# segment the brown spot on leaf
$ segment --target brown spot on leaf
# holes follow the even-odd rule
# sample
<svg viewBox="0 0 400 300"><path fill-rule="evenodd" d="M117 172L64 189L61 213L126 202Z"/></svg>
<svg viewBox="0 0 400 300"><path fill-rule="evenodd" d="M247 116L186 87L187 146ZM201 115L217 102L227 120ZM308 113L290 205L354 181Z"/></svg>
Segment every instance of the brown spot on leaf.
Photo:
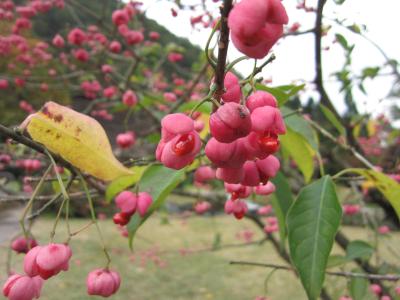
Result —
<svg viewBox="0 0 400 300"><path fill-rule="evenodd" d="M42 113L50 118L54 117L53 116L51 112L49 110L47 105L44 105L41 110Z"/></svg>
<svg viewBox="0 0 400 300"><path fill-rule="evenodd" d="M54 121L58 123L62 121L63 120L63 116L60 114L54 116Z"/></svg>
<svg viewBox="0 0 400 300"><path fill-rule="evenodd" d="M78 128L77 126L75 132L77 137L78 135L79 137L80 132L81 134L82 129L78 126Z"/></svg>

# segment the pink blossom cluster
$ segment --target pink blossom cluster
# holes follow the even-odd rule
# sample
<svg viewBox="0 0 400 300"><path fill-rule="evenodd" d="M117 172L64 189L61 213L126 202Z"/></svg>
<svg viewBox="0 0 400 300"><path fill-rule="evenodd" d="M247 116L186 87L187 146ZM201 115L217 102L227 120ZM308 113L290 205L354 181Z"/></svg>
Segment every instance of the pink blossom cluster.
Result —
<svg viewBox="0 0 400 300"><path fill-rule="evenodd" d="M3 295L10 300L29 300L36 299L40 297L42 287L45 281L57 275L62 271L68 271L72 252L71 248L66 244L51 243L44 246L38 246L35 239L19 237L13 241L11 248L18 253L26 253L23 263L24 275L16 274L11 275L5 283L3 287ZM119 288L121 280L117 272L106 269L96 269L88 274L86 282L88 294L108 297L117 292Z"/></svg>
<svg viewBox="0 0 400 300"><path fill-rule="evenodd" d="M115 201L117 206L120 210L120 212L116 213L113 218L114 223L118 225L124 226L128 224L132 216L136 211L142 217L144 217L152 203L153 199L152 199L151 195L146 192L141 192L136 194L130 191L125 190L127 191L123 191L116 196Z"/></svg>

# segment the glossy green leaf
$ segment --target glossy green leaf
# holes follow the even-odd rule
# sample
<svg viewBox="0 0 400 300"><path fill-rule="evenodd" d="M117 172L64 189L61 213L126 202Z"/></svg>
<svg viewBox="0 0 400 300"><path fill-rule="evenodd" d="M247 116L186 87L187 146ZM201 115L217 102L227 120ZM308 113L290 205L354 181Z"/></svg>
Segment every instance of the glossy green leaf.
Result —
<svg viewBox="0 0 400 300"><path fill-rule="evenodd" d="M137 213L133 215L127 227L129 234L129 244L132 249L134 236L138 229L147 219L151 215L163 204L166 198L172 191L184 178L185 173L184 169L179 170L175 170L167 168L162 165L152 165L145 170L138 184L140 192L148 192L152 196L153 202L147 213L143 218Z"/></svg>
<svg viewBox="0 0 400 300"><path fill-rule="evenodd" d="M339 226L342 214L342 209L337 197L334 184L330 176L325 176L300 190L299 196L290 209L287 216L288 238L291 258L293 263L299 274L302 283L310 300L318 299L323 285L328 258L332 248L335 236Z"/></svg>
<svg viewBox="0 0 400 300"><path fill-rule="evenodd" d="M286 215L294 200L290 187L289 183L285 175L280 172L278 172L276 176L270 180L276 185L276 190L271 198L271 203L274 209L274 211L278 219L280 237L281 245L283 246L287 235L286 228Z"/></svg>
<svg viewBox="0 0 400 300"><path fill-rule="evenodd" d="M382 193L394 208L399 219L400 219L400 184L388 176L381 172L376 171L368 169L356 168L352 168L344 170L342 174L349 173L355 173L359 174L364 177L369 181L371 181L374 186Z"/></svg>
<svg viewBox="0 0 400 300"><path fill-rule="evenodd" d="M374 253L374 249L371 245L366 242L360 240L357 240L350 242L346 249L346 258L349 260L360 259L364 259L368 260L372 255Z"/></svg>
<svg viewBox="0 0 400 300"><path fill-rule="evenodd" d="M134 173L134 175L121 177L111 182L107 187L105 195L105 199L107 202L111 202L111 201L117 194L126 189L132 186L137 182L139 181L144 171L146 170L147 166L135 166L137 167L130 168Z"/></svg>
<svg viewBox="0 0 400 300"><path fill-rule="evenodd" d="M341 135L345 136L346 135L346 131L344 127L333 113L329 108L322 104L320 104L321 111L322 111L324 115L329 121L338 131Z"/></svg>
<svg viewBox="0 0 400 300"><path fill-rule="evenodd" d="M351 296L353 300L364 300L366 296L368 287L369 286L369 282L367 279L363 278L357 278L355 277L351 279L349 286L350 296ZM360 269L353 269L352 272L356 273L360 273L363 271Z"/></svg>
<svg viewBox="0 0 400 300"><path fill-rule="evenodd" d="M296 163L299 169L302 173L306 182L309 182L313 174L314 170L314 162L313 158L315 153L314 151L308 142L303 136L298 133L294 131L289 127L285 135L280 135L280 142L283 149L288 152L293 159Z"/></svg>

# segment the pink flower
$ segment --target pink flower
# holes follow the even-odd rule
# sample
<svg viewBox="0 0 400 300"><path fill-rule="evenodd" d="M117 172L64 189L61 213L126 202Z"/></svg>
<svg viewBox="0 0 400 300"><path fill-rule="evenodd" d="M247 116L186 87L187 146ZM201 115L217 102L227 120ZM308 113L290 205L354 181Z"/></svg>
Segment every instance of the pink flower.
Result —
<svg viewBox="0 0 400 300"><path fill-rule="evenodd" d="M160 34L157 32L156 32L153 31L149 33L149 38L152 40L158 40L160 38Z"/></svg>
<svg viewBox="0 0 400 300"><path fill-rule="evenodd" d="M168 54L168 57L167 57L170 62L177 62L182 60L183 59L183 55L179 53L173 52L172 52Z"/></svg>
<svg viewBox="0 0 400 300"><path fill-rule="evenodd" d="M147 212L153 201L151 196L149 193L145 192L140 192L137 197L137 209L141 217L144 217Z"/></svg>
<svg viewBox="0 0 400 300"><path fill-rule="evenodd" d="M68 34L68 42L71 44L75 45L80 46L85 42L87 38L85 33L80 29L78 28L73 28Z"/></svg>
<svg viewBox="0 0 400 300"><path fill-rule="evenodd" d="M194 127L197 132L201 132L204 128L205 125L203 121L199 120L195 120L197 121L194 121Z"/></svg>
<svg viewBox="0 0 400 300"><path fill-rule="evenodd" d="M268 181L267 184L263 185L256 186L255 191L256 194L261 195L268 195L275 192L275 186L272 182Z"/></svg>
<svg viewBox="0 0 400 300"><path fill-rule="evenodd" d="M222 95L222 99L226 102L234 102L239 103L242 95L240 86L239 81L235 74L231 72L227 72L224 79L224 86L226 90L226 92Z"/></svg>
<svg viewBox="0 0 400 300"><path fill-rule="evenodd" d="M210 180L215 179L215 170L208 166L201 166L195 171L194 176L194 181L197 183L203 183Z"/></svg>
<svg viewBox="0 0 400 300"><path fill-rule="evenodd" d="M135 136L134 132L130 131L128 132L122 133L117 135L116 140L117 143L120 148L125 149L129 148L135 144Z"/></svg>
<svg viewBox="0 0 400 300"><path fill-rule="evenodd" d="M38 245L35 239L27 238L29 239L27 239L23 237L18 237L12 242L11 247L15 252L20 253L27 253L30 249L35 247Z"/></svg>
<svg viewBox="0 0 400 300"><path fill-rule="evenodd" d="M206 156L217 166L223 168L241 168L244 163L248 158L248 152L244 145L237 140L231 143L223 143L218 141L214 138L211 138L207 143L205 149Z"/></svg>
<svg viewBox="0 0 400 300"><path fill-rule="evenodd" d="M85 49L81 48L74 50L73 53L74 57L78 60L82 62L85 62L89 60L89 54Z"/></svg>
<svg viewBox="0 0 400 300"><path fill-rule="evenodd" d="M131 215L136 211L138 201L136 196L133 192L129 191L124 191L120 193L119 193L115 199L116 204L119 209L124 213Z"/></svg>
<svg viewBox="0 0 400 300"><path fill-rule="evenodd" d="M211 208L211 204L209 202L205 201L201 201L196 203L194 208L196 212L196 213L200 214L204 214L206 212Z"/></svg>
<svg viewBox="0 0 400 300"><path fill-rule="evenodd" d="M249 186L257 186L260 184L267 184L269 178L274 177L279 169L280 165L279 160L274 156L271 155L266 158L262 160L251 161L247 161L243 166L243 179L241 180L241 184Z"/></svg>
<svg viewBox="0 0 400 300"><path fill-rule="evenodd" d="M108 74L106 73L111 73L113 71L113 67L111 65L105 64L103 65L102 65L101 69L103 73Z"/></svg>
<svg viewBox="0 0 400 300"><path fill-rule="evenodd" d="M137 97L134 91L130 90L128 90L123 94L122 101L125 105L126 105L131 107L136 105L137 101Z"/></svg>
<svg viewBox="0 0 400 300"><path fill-rule="evenodd" d="M10 276L6 282L3 287L3 295L10 300L29 300L36 299L40 297L41 290L43 283L43 279L38 276L32 277L21 275L16 274L11 276Z"/></svg>
<svg viewBox="0 0 400 300"><path fill-rule="evenodd" d="M352 204L344 204L343 207L344 214L350 216L356 214L360 211L360 205Z"/></svg>
<svg viewBox="0 0 400 300"><path fill-rule="evenodd" d="M113 221L115 224L123 226L129 223L132 214L124 213L125 212L122 212L114 214L113 219Z"/></svg>
<svg viewBox="0 0 400 300"><path fill-rule="evenodd" d="M384 225L382 227L381 225L378 229L378 231L379 233L385 235L383 234L388 234L390 232L390 228L388 226Z"/></svg>
<svg viewBox="0 0 400 300"><path fill-rule="evenodd" d="M7 80L5 79L0 79L0 90L3 90L8 88L9 84Z"/></svg>
<svg viewBox="0 0 400 300"><path fill-rule="evenodd" d="M112 23L113 21L114 25L119 26L123 24L127 24L128 23L130 18L128 14L125 10L115 10L112 15Z"/></svg>
<svg viewBox="0 0 400 300"><path fill-rule="evenodd" d="M86 280L87 287L87 291L89 295L96 295L105 297L109 297L117 292L120 286L121 281L120 276L117 272L105 269L96 269L88 274L87 281Z"/></svg>
<svg viewBox="0 0 400 300"><path fill-rule="evenodd" d="M371 284L369 288L370 288L370 291L374 294L378 296L382 293L382 289L380 285L376 284Z"/></svg>
<svg viewBox="0 0 400 300"><path fill-rule="evenodd" d="M106 88L103 91L103 95L105 98L112 99L117 93L118 92L118 88L115 86L110 86Z"/></svg>
<svg viewBox="0 0 400 300"><path fill-rule="evenodd" d="M124 36L125 40L128 45L134 45L142 42L144 39L143 33L139 31L131 31L131 30L124 34Z"/></svg>
<svg viewBox="0 0 400 300"><path fill-rule="evenodd" d="M53 46L57 47L58 48L63 48L65 44L64 38L60 35L58 34L53 38L52 42Z"/></svg>
<svg viewBox="0 0 400 300"><path fill-rule="evenodd" d="M252 113L256 108L266 106L277 107L277 101L273 95L269 93L262 91L256 91L249 96L246 102L246 106Z"/></svg>
<svg viewBox="0 0 400 300"><path fill-rule="evenodd" d="M252 121L250 118L250 114L249 110L245 107L237 103L229 102L218 108L216 112L211 115L210 120L210 132L213 137L218 141L224 143L230 143L242 137L247 136L250 132L252 125Z"/></svg>
<svg viewBox="0 0 400 300"><path fill-rule="evenodd" d="M252 191L252 188L248 186L246 186L239 184L234 184L226 183L225 181L224 185L225 189L228 193L231 193L232 199L239 199L237 198L243 199L249 197Z"/></svg>
<svg viewBox="0 0 400 300"><path fill-rule="evenodd" d="M397 286L395 289L395 291L396 295L400 296L400 286Z"/></svg>
<svg viewBox="0 0 400 300"><path fill-rule="evenodd" d="M121 48L121 44L117 41L112 41L109 46L109 50L114 53L118 53L120 52L122 47Z"/></svg>
<svg viewBox="0 0 400 300"><path fill-rule="evenodd" d="M276 232L280 229L279 228L278 224L268 224L264 226L264 232L268 234L270 234L274 232Z"/></svg>
<svg viewBox="0 0 400 300"><path fill-rule="evenodd" d="M161 122L162 130L162 137L157 147L156 154L156 158L160 161L167 167L175 169L180 169L192 163L201 148L201 141L199 135L194 129L194 123L192 119L185 115L180 113L171 114L164 117Z"/></svg>
<svg viewBox="0 0 400 300"><path fill-rule="evenodd" d="M235 200L230 199L225 202L225 205L224 209L227 214L232 214L239 220L243 218L246 213L247 213L248 209L246 202L243 201L238 199L236 200Z"/></svg>
<svg viewBox="0 0 400 300"><path fill-rule="evenodd" d="M216 172L216 177L221 180L229 184L236 184L240 183L243 180L244 174L243 166L238 168L218 168Z"/></svg>
<svg viewBox="0 0 400 300"><path fill-rule="evenodd" d="M260 59L266 56L269 51L282 35L283 31L283 24L288 24L288 18L285 9L279 0L242 0L240 3L236 4L230 13L228 19L228 25L231 29L232 41L237 49L249 57Z"/></svg>
<svg viewBox="0 0 400 300"><path fill-rule="evenodd" d="M44 279L47 279L57 274L61 271L67 271L69 267L69 260L72 255L72 251L68 245L52 243L46 246L37 246L31 249L26 255L24 259L24 269L26 274L32 277L38 275Z"/></svg>
<svg viewBox="0 0 400 300"><path fill-rule="evenodd" d="M270 106L264 106L260 107L254 109L251 114L252 131L262 134L268 133L277 134L286 134L286 128L282 117L280 112L277 108Z"/></svg>
<svg viewBox="0 0 400 300"><path fill-rule="evenodd" d="M167 92L163 94L163 96L165 100L165 101L170 102L176 102L177 98L175 94L171 92Z"/></svg>
<svg viewBox="0 0 400 300"><path fill-rule="evenodd" d="M257 210L257 214L261 215L265 215L269 214L272 210L272 206L271 205L268 205L261 207Z"/></svg>

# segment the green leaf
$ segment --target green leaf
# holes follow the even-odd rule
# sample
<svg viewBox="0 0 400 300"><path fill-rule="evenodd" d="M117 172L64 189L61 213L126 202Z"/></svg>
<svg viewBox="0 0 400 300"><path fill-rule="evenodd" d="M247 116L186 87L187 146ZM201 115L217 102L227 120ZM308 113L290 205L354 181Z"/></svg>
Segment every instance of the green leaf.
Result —
<svg viewBox="0 0 400 300"><path fill-rule="evenodd" d="M184 178L185 173L184 169L179 170L175 170L167 168L162 165L152 165L145 170L138 184L140 191L147 192L152 196L153 202L147 213L143 218L137 213L133 215L127 227L129 234L129 244L132 249L133 243L133 239L138 229L147 219L151 215L163 204L165 199L172 191Z"/></svg>
<svg viewBox="0 0 400 300"><path fill-rule="evenodd" d="M371 79L375 78L378 74L380 70L380 67L367 67L362 70L362 77L365 78L371 78Z"/></svg>
<svg viewBox="0 0 400 300"><path fill-rule="evenodd" d="M135 183L139 181L144 171L146 170L147 166L137 166L129 169L135 173L133 175L120 177L110 183L107 187L105 195L105 200L109 203L117 194L135 184Z"/></svg>
<svg viewBox="0 0 400 300"><path fill-rule="evenodd" d="M328 259L327 268L330 268L335 267L348 263L349 261L345 256L341 255L330 255Z"/></svg>
<svg viewBox="0 0 400 300"><path fill-rule="evenodd" d="M372 255L374 251L374 249L371 245L364 241L359 240L355 240L355 241L350 242L346 249L346 258L349 260L360 259L364 259L368 260Z"/></svg>
<svg viewBox="0 0 400 300"><path fill-rule="evenodd" d="M160 133L156 132L156 133L149 134L146 138L146 139L149 143L156 144L160 141L161 137Z"/></svg>
<svg viewBox="0 0 400 300"><path fill-rule="evenodd" d="M382 193L394 208L399 219L400 219L400 184L394 180L383 173L376 171L368 169L356 168L351 168L343 171L342 170L342 174L349 173L355 173L359 174L364 177L368 180L372 182L374 186Z"/></svg>
<svg viewBox="0 0 400 300"><path fill-rule="evenodd" d="M350 292L350 294L353 300L361 300L365 299L367 291L369 284L368 280L365 278L361 278L353 277L350 282L349 288ZM359 269L355 269L351 272L358 273L363 272Z"/></svg>
<svg viewBox="0 0 400 300"><path fill-rule="evenodd" d="M330 122L338 131L341 135L345 136L346 135L346 131L344 127L333 113L329 108L322 104L320 104L321 111L322 111L324 115Z"/></svg>
<svg viewBox="0 0 400 300"><path fill-rule="evenodd" d="M284 118L286 126L291 128L294 131L300 134L306 139L313 149L317 152L319 148L319 142L318 137L314 130L306 120L301 116L297 114L293 114L294 111L286 107L280 107L283 116L288 115L290 116L284 117Z"/></svg>
<svg viewBox="0 0 400 300"><path fill-rule="evenodd" d="M309 182L313 174L314 170L314 164L313 157L315 153L312 148L308 142L303 136L298 133L294 131L289 127L285 135L280 135L280 142L283 149L288 152L295 162L302 173L306 182Z"/></svg>
<svg viewBox="0 0 400 300"><path fill-rule="evenodd" d="M330 176L325 176L302 189L297 199L289 210L287 218L288 234L291 259L299 274L302 283L310 300L316 300L319 296L323 285L328 258L332 248L335 236L339 226L342 214L342 209L337 197L334 184Z"/></svg>
<svg viewBox="0 0 400 300"><path fill-rule="evenodd" d="M346 39L343 35L339 34L336 34L336 39L339 44L346 50L350 49L349 48L348 43Z"/></svg>
<svg viewBox="0 0 400 300"><path fill-rule="evenodd" d="M283 248L287 234L286 229L286 216L288 211L294 200L290 187L289 183L286 178L284 174L279 171L276 176L272 180L271 178L272 183L276 186L276 190L271 199L271 203L274 209L274 211L278 219L280 237L281 245Z"/></svg>
<svg viewBox="0 0 400 300"><path fill-rule="evenodd" d="M178 111L183 112L189 112L200 102L196 101L190 101L192 102L187 102L179 106L179 107ZM212 110L212 105L211 105L208 103L204 103L204 104L197 108L196 110L202 113L207 114L211 114Z"/></svg>
<svg viewBox="0 0 400 300"><path fill-rule="evenodd" d="M305 85L306 84L298 85L299 86L294 85L290 85L274 87L268 87L262 84L256 84L255 86L257 90L262 90L270 93L277 99L279 107L280 106L281 106L287 102L290 98L291 97L297 94L300 90L304 89Z"/></svg>

